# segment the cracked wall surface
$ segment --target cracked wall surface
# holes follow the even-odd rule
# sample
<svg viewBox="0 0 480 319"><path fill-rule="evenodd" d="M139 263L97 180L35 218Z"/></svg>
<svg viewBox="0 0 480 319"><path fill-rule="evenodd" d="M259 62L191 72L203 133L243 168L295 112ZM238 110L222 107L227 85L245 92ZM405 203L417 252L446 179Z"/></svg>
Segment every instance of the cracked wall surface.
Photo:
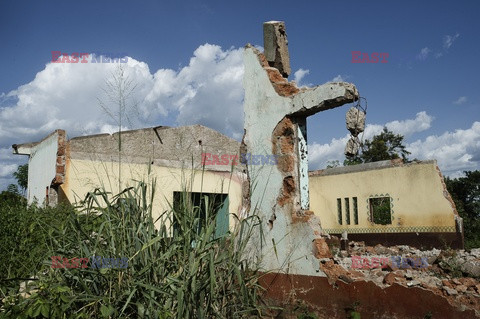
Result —
<svg viewBox="0 0 480 319"><path fill-rule="evenodd" d="M358 98L358 92L353 84L343 82L337 83L329 83L311 88L298 88L294 82L289 82L284 76L286 72L273 67L264 55L252 46L246 45L244 53L245 72L244 77L245 96L244 105L245 119L243 144L248 153L266 155L273 154L279 156L277 166L248 166L250 200L248 204L251 213L259 216L264 226L263 236L259 234L254 247L256 255L261 261L261 266L266 269L305 275L325 275L320 269L318 260L315 256L316 247L315 242L322 234L319 220L308 208L308 174L300 168L306 165L306 132L305 125L307 116L352 102ZM284 48L272 48L280 52L289 52ZM264 30L277 30L265 26ZM283 66L275 65L282 68L286 65L284 59ZM277 26L279 22L272 22ZM280 42L286 45L286 41Z"/></svg>

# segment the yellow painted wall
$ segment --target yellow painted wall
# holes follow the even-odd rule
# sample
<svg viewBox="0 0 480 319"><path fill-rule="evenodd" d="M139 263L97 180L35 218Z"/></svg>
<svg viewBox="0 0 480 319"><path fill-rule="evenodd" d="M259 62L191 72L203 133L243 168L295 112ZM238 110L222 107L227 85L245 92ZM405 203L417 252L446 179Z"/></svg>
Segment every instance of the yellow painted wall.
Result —
<svg viewBox="0 0 480 319"><path fill-rule="evenodd" d="M123 183L122 188L135 185L134 180L149 181L156 179L156 187L154 201L153 214L154 221L163 211L169 211L169 203L173 205L173 192L180 192L186 189L192 192L220 193L229 195L229 213L241 215L242 186L243 176L240 172L235 173L216 171L204 171L168 167L150 166L150 175L148 165L140 164L122 163L121 178ZM67 163L66 181L62 186L62 190L70 203L77 202L84 199L87 193L99 187L103 187L107 191L117 194L119 189L118 180L118 162L111 162L71 159ZM230 214L229 226L233 227L235 220Z"/></svg>
<svg viewBox="0 0 480 319"><path fill-rule="evenodd" d="M442 184L442 179L434 161L422 163L410 164L401 166L367 170L343 174L325 175L324 176L311 174L309 179L310 195L310 208L321 220L322 228L329 233L340 233L347 229L349 233L358 232L440 232L444 231L455 232L454 211ZM368 201L370 197L381 197L381 195L391 196L393 205L392 209L393 217L392 225L382 225L374 224L368 220L369 205ZM337 209L337 198L342 198L343 225L338 224ZM357 197L358 205L358 225L354 225L352 197ZM346 225L345 218L345 197L350 198L350 225Z"/></svg>

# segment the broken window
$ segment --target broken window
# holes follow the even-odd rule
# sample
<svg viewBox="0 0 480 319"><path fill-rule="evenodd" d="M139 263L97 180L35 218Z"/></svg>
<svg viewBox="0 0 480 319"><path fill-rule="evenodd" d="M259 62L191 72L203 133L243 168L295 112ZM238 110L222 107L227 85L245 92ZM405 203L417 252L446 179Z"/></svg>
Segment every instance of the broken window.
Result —
<svg viewBox="0 0 480 319"><path fill-rule="evenodd" d="M358 225L358 212L357 197L353 197L353 206L354 220L354 224L357 225Z"/></svg>
<svg viewBox="0 0 480 319"><path fill-rule="evenodd" d="M376 224L386 225L392 223L391 206L391 202L390 197L378 197L376 198L370 198L369 201L370 214L372 222Z"/></svg>
<svg viewBox="0 0 480 319"><path fill-rule="evenodd" d="M194 228L198 234L200 233L205 226L208 220L215 220L215 239L228 233L229 229L229 205L228 194L184 192L174 192L173 207L175 212L173 215L173 226L174 234L180 233L182 228L188 225ZM191 212L190 218L179 218L178 214L185 213Z"/></svg>
<svg viewBox="0 0 480 319"><path fill-rule="evenodd" d="M342 224L342 207L341 198L337 198L337 206L338 222L341 226Z"/></svg>

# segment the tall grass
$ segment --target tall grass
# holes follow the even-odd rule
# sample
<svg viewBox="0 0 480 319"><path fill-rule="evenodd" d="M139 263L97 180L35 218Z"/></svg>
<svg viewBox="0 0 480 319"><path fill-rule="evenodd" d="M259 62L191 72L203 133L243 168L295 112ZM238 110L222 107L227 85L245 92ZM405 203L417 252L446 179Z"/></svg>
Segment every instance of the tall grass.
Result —
<svg viewBox="0 0 480 319"><path fill-rule="evenodd" d="M260 287L257 282L259 274L246 259L246 245L255 227L261 227L254 216L238 221L231 233L221 237L215 236L215 214L207 206L206 219L201 218L191 201L185 200L153 221L152 210L155 190L154 186L139 181L135 187L128 188L114 196L102 190L98 189L88 194L78 212L68 212L67 222L60 227L53 227L47 243L49 256L62 256L67 258L100 256L107 257L128 257L128 267L124 269L105 268L96 269L89 267L85 269L53 269L49 260L44 261L31 288L31 295L25 298L17 294L6 297L0 313L0 318L232 318L261 316L263 309L259 297ZM170 228L175 217L179 230L173 233Z"/></svg>

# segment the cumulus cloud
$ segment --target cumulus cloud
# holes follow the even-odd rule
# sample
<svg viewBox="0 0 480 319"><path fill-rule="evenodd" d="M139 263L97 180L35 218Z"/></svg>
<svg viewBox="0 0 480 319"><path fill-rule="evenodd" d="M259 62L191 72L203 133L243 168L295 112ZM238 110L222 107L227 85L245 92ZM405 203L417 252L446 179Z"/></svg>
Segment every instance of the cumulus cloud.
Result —
<svg viewBox="0 0 480 319"><path fill-rule="evenodd" d="M431 51L428 47L426 47L421 49L419 54L417 55L417 59L422 60L426 60L428 56Z"/></svg>
<svg viewBox="0 0 480 319"><path fill-rule="evenodd" d="M6 189L9 184L15 184L16 182L12 175L17 169L18 165L24 164L27 160L27 156L13 156L11 148L7 147L2 147L4 148L0 148L0 193L4 189Z"/></svg>
<svg viewBox="0 0 480 319"><path fill-rule="evenodd" d="M412 143L408 144L408 150L412 153L411 158L426 159L436 159L443 173L447 175L456 175L465 170L472 170L479 169L480 159L480 122L474 122L470 128L463 130L459 129L452 132L446 132L439 136L433 135L428 137L424 140L418 140Z"/></svg>
<svg viewBox="0 0 480 319"><path fill-rule="evenodd" d="M401 134L406 138L410 137L411 135L415 133L424 131L430 128L434 117L429 115L424 111L417 113L415 119L409 119L401 121L394 121L386 123L386 127L397 134Z"/></svg>
<svg viewBox="0 0 480 319"><path fill-rule="evenodd" d="M455 40L459 37L459 35L461 34L457 33L456 34L452 36L448 35L444 36L443 43L443 47L448 50L453 44Z"/></svg>
<svg viewBox="0 0 480 319"><path fill-rule="evenodd" d="M425 160L436 159L440 168L445 175L458 176L465 170L472 170L479 169L480 165L480 122L474 122L470 128L463 130L460 129L453 132L445 132L439 136L435 135L429 136L423 140L419 139L409 143L408 138L406 144L407 150L411 152L410 158L416 158L420 160ZM376 124L371 124L367 125L365 130L364 139L370 139L375 135L380 133L384 126L395 133L403 135L407 138L412 135L415 133L425 131L430 128L433 117L424 112L419 112L414 119L410 119L389 122L384 125ZM332 139L330 143L323 144L313 143L309 145L309 161L310 169L317 169L326 167L328 161L344 159L344 148L350 136L346 135L344 137Z"/></svg>
<svg viewBox="0 0 480 319"><path fill-rule="evenodd" d="M463 104L467 102L467 98L468 97L463 96L459 97L456 101L452 102L457 105L459 105Z"/></svg>
<svg viewBox="0 0 480 319"><path fill-rule="evenodd" d="M4 165L0 166L0 178L3 178L11 176L16 170L17 169L17 165L13 164L8 164L10 165Z"/></svg>
<svg viewBox="0 0 480 319"><path fill-rule="evenodd" d="M0 156L6 156L4 150L8 150L8 172L6 168L6 159L0 158L2 173L8 175L21 160L11 155L10 144L38 141L54 130L60 128L66 129L69 137L104 132L113 132L117 130L118 122L114 105L109 105L107 113L99 106L99 101L108 101L104 91L107 79L111 79L120 66L124 69L125 75L135 86L135 90L129 100L129 104L138 106L128 111L131 121L123 123L124 129L160 125L183 125L200 124L208 126L234 138L240 139L243 131L243 90L242 83L243 73L242 48L223 49L218 45L205 44L196 48L187 66L177 70L169 69L161 69L152 73L146 63L128 57L126 63L91 63L91 54L88 59L89 63L48 63L42 71L38 72L32 81L8 93L0 92ZM0 189L4 188L8 181L0 181Z"/></svg>
<svg viewBox="0 0 480 319"><path fill-rule="evenodd" d="M188 65L179 70L161 69L152 74L146 63L129 58L127 63L79 63L75 64L63 63L48 63L43 70L38 73L32 81L7 94L2 94L2 102L0 108L0 147L9 141L19 142L35 140L58 128L67 128L69 135L87 134L110 130L110 126L117 126L117 119L107 116L99 105L98 99L104 100L105 81L110 78L119 65L123 67L126 75L136 87L130 103L139 107L134 112L136 117L133 125L167 125L205 124L231 136L242 131L243 112L241 108L243 97L243 91L241 83L243 74L242 49L231 49L225 50L215 45L205 44L196 49ZM164 123L169 120L174 123Z"/></svg>
<svg viewBox="0 0 480 319"><path fill-rule="evenodd" d="M340 75L335 76L332 80L329 81L331 82L342 82L346 81L349 77L350 76L343 76L339 74Z"/></svg>
<svg viewBox="0 0 480 319"><path fill-rule="evenodd" d="M295 72L294 75L294 81L298 84L296 85L300 86L302 85L301 82L304 77L309 74L310 71L307 68L306 70L301 68Z"/></svg>

